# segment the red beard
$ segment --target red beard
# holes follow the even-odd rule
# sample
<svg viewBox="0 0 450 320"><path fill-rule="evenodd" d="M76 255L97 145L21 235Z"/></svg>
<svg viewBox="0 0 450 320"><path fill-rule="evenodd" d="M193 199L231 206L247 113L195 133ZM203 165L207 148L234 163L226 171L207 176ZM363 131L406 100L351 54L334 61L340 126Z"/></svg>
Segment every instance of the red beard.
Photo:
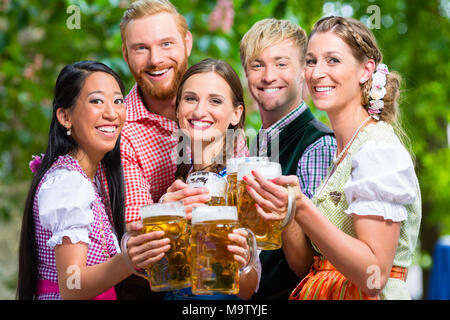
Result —
<svg viewBox="0 0 450 320"><path fill-rule="evenodd" d="M184 61L179 65L175 64L162 66L157 68L150 68L137 72L130 67L130 70L143 93L154 98L158 100L168 100L173 98L176 96L178 87L181 81L183 74L187 71L188 58L186 54ZM160 82L153 82L147 78L146 72L151 72L165 69L167 68L172 68L173 75L171 75L171 79L164 80Z"/></svg>

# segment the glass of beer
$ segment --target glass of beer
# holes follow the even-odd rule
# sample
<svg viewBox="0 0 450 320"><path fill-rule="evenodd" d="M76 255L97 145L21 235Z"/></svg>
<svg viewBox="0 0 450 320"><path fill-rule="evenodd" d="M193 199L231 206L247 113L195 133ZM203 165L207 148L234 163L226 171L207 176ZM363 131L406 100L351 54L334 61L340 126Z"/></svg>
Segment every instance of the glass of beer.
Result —
<svg viewBox="0 0 450 320"><path fill-rule="evenodd" d="M275 250L281 248L281 233L291 219L293 210L288 210L288 216L282 221L266 221L260 216L256 210L254 199L249 194L246 188L247 184L243 179L244 176L251 176L251 171L256 170L266 179L273 179L279 177L282 173L280 164L275 162L261 162L257 163L253 162L246 162L239 164L237 177L238 183L238 202L237 206L238 210L239 221L243 227L252 230L256 238L258 249L263 250Z"/></svg>
<svg viewBox="0 0 450 320"><path fill-rule="evenodd" d="M189 235L186 229L187 224L186 215L182 202L178 201L177 202L159 203L141 207L140 211L143 221L143 226L142 233L147 233L155 231L164 231L164 236L170 239L170 248L165 254L163 258L145 270L145 277L149 280L151 290L156 292L163 291L170 291L191 286L190 276L191 276L190 268Z"/></svg>
<svg viewBox="0 0 450 320"><path fill-rule="evenodd" d="M226 206L237 206L237 180L238 164L246 162L269 162L269 157L240 157L238 158L229 158L227 161L227 176L226 181L227 179L226 196Z"/></svg>
<svg viewBox="0 0 450 320"><path fill-rule="evenodd" d="M236 207L228 206L204 206L195 208L192 210L192 232L191 236L192 254L192 261L191 265L192 275L192 292L195 294L212 294L216 293L231 294L235 294L239 293L239 273L248 271L257 257L256 240L252 232L247 230L249 236L248 238L250 257L248 264L243 269L239 270L238 262L233 258L234 254L227 249L227 246L234 243L228 239L228 234L233 232L234 229L240 228L238 220Z"/></svg>
<svg viewBox="0 0 450 320"><path fill-rule="evenodd" d="M193 187L207 187L209 190L209 195L212 199L205 204L209 206L225 206L226 179L218 174L212 172L202 171L192 172L187 178L185 182L189 185Z"/></svg>

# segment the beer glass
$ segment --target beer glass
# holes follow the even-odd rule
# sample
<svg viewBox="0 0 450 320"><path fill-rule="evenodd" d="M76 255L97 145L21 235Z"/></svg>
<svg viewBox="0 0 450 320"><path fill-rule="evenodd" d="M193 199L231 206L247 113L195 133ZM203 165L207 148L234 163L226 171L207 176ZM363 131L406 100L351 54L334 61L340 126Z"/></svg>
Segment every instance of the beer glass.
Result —
<svg viewBox="0 0 450 320"><path fill-rule="evenodd" d="M159 203L141 207L140 212L142 217L143 227L142 233L147 233L155 231L164 231L164 236L170 239L170 248L165 254L163 258L145 270L145 277L149 280L151 290L156 292L163 291L170 291L191 286L190 276L189 241L189 235L186 229L186 214L182 202L178 201L177 202Z"/></svg>
<svg viewBox="0 0 450 320"><path fill-rule="evenodd" d="M227 161L227 176L226 181L227 179L226 194L226 206L237 206L237 180L238 164L246 162L269 162L269 157L241 157L239 158L229 158Z"/></svg>
<svg viewBox="0 0 450 320"><path fill-rule="evenodd" d="M251 175L251 170L256 170L266 179L273 179L279 177L282 173L280 164L275 162L245 162L238 165L238 173L237 177L238 183L238 202L237 206L238 210L239 221L243 227L252 230L256 238L258 249L263 250L275 250L281 248L281 235L282 231L290 221L292 217L293 194L291 189L288 189L289 193L289 209L286 218L282 221L265 221L258 213L255 206L255 202L246 189L247 184L243 179L244 176Z"/></svg>
<svg viewBox="0 0 450 320"><path fill-rule="evenodd" d="M192 172L187 178L185 182L189 185L193 187L207 187L209 190L209 195L212 199L204 204L211 206L225 206L226 179L218 174L212 172L202 171Z"/></svg>
<svg viewBox="0 0 450 320"><path fill-rule="evenodd" d="M192 232L191 236L192 254L192 262L191 266L192 274L192 292L195 294L212 294L216 293L231 294L235 294L239 293L239 272L246 272L250 270L251 266L257 257L256 240L252 232L247 230L249 235L248 239L250 255L249 263L241 270L239 270L238 262L233 258L234 254L227 249L227 246L234 243L228 239L228 234L233 232L234 229L240 228L238 220L236 207L226 206L204 206L195 208L192 210Z"/></svg>

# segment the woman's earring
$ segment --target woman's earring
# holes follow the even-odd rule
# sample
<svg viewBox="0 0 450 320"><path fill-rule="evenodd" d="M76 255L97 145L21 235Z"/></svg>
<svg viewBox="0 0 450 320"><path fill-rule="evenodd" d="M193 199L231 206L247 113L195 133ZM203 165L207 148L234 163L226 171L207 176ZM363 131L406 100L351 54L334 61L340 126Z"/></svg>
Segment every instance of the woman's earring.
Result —
<svg viewBox="0 0 450 320"><path fill-rule="evenodd" d="M66 134L68 136L72 135L71 134L70 122L69 124L69 122L66 122L66 126L63 126L67 129Z"/></svg>

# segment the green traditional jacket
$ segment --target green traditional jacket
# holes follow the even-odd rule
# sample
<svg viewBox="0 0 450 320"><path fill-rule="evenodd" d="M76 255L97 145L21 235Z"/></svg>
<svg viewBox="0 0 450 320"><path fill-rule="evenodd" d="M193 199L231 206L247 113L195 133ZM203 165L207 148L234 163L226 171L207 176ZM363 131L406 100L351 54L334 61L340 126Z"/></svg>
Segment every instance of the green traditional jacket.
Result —
<svg viewBox="0 0 450 320"><path fill-rule="evenodd" d="M281 165L283 175L296 175L298 163L304 151L318 139L326 135L333 135L333 132L324 124L316 119L308 107L295 119L280 131L278 145L279 152L278 157L278 161ZM262 251L260 257L262 268L262 275L258 291L251 299L287 300L290 294L301 280L290 270L282 249L276 250ZM272 153L277 151L268 140L267 154L257 154L260 156L266 156L273 157ZM256 137L255 141L259 142L259 137Z"/></svg>

